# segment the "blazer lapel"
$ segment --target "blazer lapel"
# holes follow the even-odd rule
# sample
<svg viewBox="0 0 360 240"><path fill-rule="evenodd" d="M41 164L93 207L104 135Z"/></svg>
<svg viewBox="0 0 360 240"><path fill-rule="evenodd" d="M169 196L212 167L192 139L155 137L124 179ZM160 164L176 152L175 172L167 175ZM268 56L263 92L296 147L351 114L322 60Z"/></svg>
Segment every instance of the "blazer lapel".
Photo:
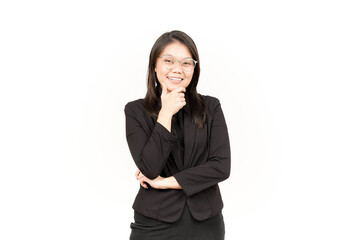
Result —
<svg viewBox="0 0 360 240"><path fill-rule="evenodd" d="M196 134L196 128L192 121L192 118L189 104L184 105L184 164L185 168L187 168L191 161L192 152L193 152L194 145ZM188 99L186 99L186 102L189 103Z"/></svg>

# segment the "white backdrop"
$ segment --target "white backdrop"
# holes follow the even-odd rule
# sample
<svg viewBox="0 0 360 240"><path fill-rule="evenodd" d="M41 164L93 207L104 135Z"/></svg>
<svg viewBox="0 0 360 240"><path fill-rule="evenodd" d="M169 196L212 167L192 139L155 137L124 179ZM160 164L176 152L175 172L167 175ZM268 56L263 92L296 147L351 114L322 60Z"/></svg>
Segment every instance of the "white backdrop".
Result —
<svg viewBox="0 0 360 240"><path fill-rule="evenodd" d="M153 43L163 32L177 29L187 32L195 41L199 50L201 62L201 73L198 89L200 93L215 96L221 101L229 129L232 152L232 176L220 185L225 205L223 212L226 225L226 240L285 239L360 239L359 145L360 141L359 85L360 47L360 10L355 1L279 1L187 1L72 1L1 1L0 6L0 114L1 165L0 170L0 239L128 239L133 213L131 206L138 188L134 175L135 168L125 139L124 105L129 101L144 97L148 56Z"/></svg>

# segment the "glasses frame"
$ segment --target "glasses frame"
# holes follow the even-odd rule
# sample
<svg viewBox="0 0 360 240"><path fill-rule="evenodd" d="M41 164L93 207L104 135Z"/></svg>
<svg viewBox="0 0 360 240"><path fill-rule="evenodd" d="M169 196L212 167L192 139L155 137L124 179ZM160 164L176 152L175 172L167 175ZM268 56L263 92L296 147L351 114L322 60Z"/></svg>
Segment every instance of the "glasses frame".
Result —
<svg viewBox="0 0 360 240"><path fill-rule="evenodd" d="M168 54L166 54L158 57L159 59L160 57L163 61L163 58L167 56L170 57L174 58L176 61L173 67L172 68L166 67L165 66L164 62L162 62L163 66L167 69L171 69L175 68L177 64L182 62L184 60L192 60L194 63L194 68L193 66L192 71L185 71L185 69L183 67L182 68L180 63L179 67L185 72L190 72L194 71L195 68L197 63L199 62L191 58L185 58L181 60L179 60L173 56Z"/></svg>

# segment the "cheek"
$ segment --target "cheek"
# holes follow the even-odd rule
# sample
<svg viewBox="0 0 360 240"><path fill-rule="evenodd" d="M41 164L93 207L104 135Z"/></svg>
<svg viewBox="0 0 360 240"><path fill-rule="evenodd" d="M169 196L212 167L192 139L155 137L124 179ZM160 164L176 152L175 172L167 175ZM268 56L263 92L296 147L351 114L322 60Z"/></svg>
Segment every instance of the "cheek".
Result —
<svg viewBox="0 0 360 240"><path fill-rule="evenodd" d="M193 75L194 74L189 74L191 75L186 75L186 78L189 83L192 79Z"/></svg>
<svg viewBox="0 0 360 240"><path fill-rule="evenodd" d="M158 62L155 64L155 65L154 69L155 73L160 74L161 74L161 73L163 70Z"/></svg>
<svg viewBox="0 0 360 240"><path fill-rule="evenodd" d="M191 82L192 78L192 74L191 76L186 76L186 83L185 81L183 86L185 87L185 88L189 86Z"/></svg>
<svg viewBox="0 0 360 240"><path fill-rule="evenodd" d="M164 68L159 67L155 67L155 72L159 78L160 77L165 75L169 72L168 71L163 69Z"/></svg>

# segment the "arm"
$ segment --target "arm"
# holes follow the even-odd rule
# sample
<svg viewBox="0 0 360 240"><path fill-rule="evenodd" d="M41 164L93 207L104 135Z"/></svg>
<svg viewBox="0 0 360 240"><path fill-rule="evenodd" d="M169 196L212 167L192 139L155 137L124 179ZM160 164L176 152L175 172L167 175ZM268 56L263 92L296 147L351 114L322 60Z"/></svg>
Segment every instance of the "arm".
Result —
<svg viewBox="0 0 360 240"><path fill-rule="evenodd" d="M153 179L159 176L169 156L171 149L176 142L177 137L169 132L164 126L157 122L154 127L150 135L145 130L139 118L144 117L142 113L138 114L129 104L125 106L126 124L126 137L130 151L135 163L142 173L149 178Z"/></svg>
<svg viewBox="0 0 360 240"><path fill-rule="evenodd" d="M209 138L208 160L204 164L191 168L185 170L175 174L174 177L187 195L190 196L206 189L228 178L230 174L230 146L227 128L224 116L218 99L215 106L212 122L207 123L212 125Z"/></svg>
<svg viewBox="0 0 360 240"><path fill-rule="evenodd" d="M176 142L177 136L171 133L171 120L173 115L186 104L184 95L185 89L181 87L170 92L167 89L165 84L161 84L163 89L161 97L162 107L159 113L157 121L151 134L149 136L149 129L145 130L146 125L141 123L144 117L143 109L136 109L137 105L132 107L129 104L125 106L126 124L126 135L129 148L136 165L142 173L150 179L154 179L158 177L163 169L173 146Z"/></svg>
<svg viewBox="0 0 360 240"><path fill-rule="evenodd" d="M136 179L139 181L141 186L147 189L149 187L145 184L148 183L152 188L159 189L181 189L181 187L173 176L164 178L165 177L158 176L158 177L154 179L150 179L141 173L139 169L137 169L135 173Z"/></svg>
<svg viewBox="0 0 360 240"><path fill-rule="evenodd" d="M230 174L230 146L227 128L220 104L219 102L216 107L211 127L211 135L209 141L209 157L207 162L199 166L187 169L172 176L167 178L159 176L155 179L150 179L142 175L142 174L138 169L135 175L137 179L144 188L147 188L146 182L152 187L158 189L183 189L187 196L190 196L208 188L228 178Z"/></svg>

